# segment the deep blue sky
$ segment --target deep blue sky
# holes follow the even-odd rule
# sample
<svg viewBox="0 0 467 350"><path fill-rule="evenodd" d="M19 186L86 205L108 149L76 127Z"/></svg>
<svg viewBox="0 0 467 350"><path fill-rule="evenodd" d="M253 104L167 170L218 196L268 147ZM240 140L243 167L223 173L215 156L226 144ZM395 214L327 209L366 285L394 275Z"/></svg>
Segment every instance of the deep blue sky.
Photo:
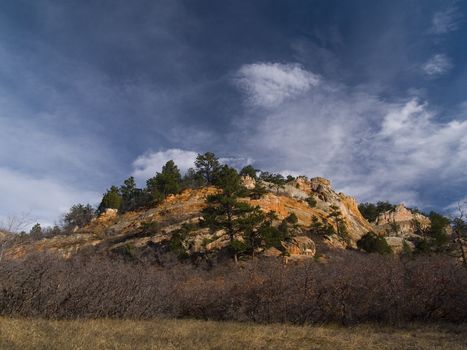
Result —
<svg viewBox="0 0 467 350"><path fill-rule="evenodd" d="M213 151L230 163L239 166L249 162L261 169L330 178L337 189L353 195L360 201L387 200L443 210L467 196L467 86L466 3L459 1L329 1L214 1L132 1L0 0L0 218L27 212L34 220L50 225L74 202L96 202L106 188L133 174L141 184L171 157L183 168L188 168L196 152Z"/></svg>

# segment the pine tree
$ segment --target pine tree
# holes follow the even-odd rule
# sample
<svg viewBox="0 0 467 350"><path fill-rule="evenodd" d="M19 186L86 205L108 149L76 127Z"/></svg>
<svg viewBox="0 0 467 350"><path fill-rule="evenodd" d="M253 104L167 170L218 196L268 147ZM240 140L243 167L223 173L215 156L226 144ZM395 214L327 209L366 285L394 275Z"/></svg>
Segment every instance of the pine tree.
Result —
<svg viewBox="0 0 467 350"><path fill-rule="evenodd" d="M392 253L392 249L388 244L384 237L379 236L372 232L368 232L368 233L361 237L361 239L357 241L358 248L370 253L388 254Z"/></svg>
<svg viewBox="0 0 467 350"><path fill-rule="evenodd" d="M35 240L41 239L43 235L41 225L38 223L36 223L31 229L29 233L31 238Z"/></svg>
<svg viewBox="0 0 467 350"><path fill-rule="evenodd" d="M240 176L248 176L254 179L257 179L257 172L260 170L255 169L252 165L248 165L244 167L243 167L240 172Z"/></svg>
<svg viewBox="0 0 467 350"><path fill-rule="evenodd" d="M182 180L182 185L181 183L182 188L198 188L203 186L204 184L204 178L199 174L193 168L189 168L184 176Z"/></svg>
<svg viewBox="0 0 467 350"><path fill-rule="evenodd" d="M256 219L257 209L244 202L237 201L239 197L245 195L246 191L236 170L225 165L218 172L215 183L223 192L208 196L207 201L208 206L202 211L203 216L200 223L213 229L224 229L229 237L230 242L229 246L233 251L236 262L238 254L244 252L248 247L247 245L234 239L238 233L248 231L248 224L252 224Z"/></svg>
<svg viewBox="0 0 467 350"><path fill-rule="evenodd" d="M219 161L215 154L210 152L206 152L205 154L198 154L198 155L195 161L195 167L198 173L204 180L207 185L213 185L217 173L220 169L221 166Z"/></svg>
<svg viewBox="0 0 467 350"><path fill-rule="evenodd" d="M80 228L86 226L95 216L95 209L90 205L76 204L71 207L69 211L65 214L63 219L64 223L65 229L73 229L76 227Z"/></svg>
<svg viewBox="0 0 467 350"><path fill-rule="evenodd" d="M120 209L122 202L122 198L118 188L115 186L111 186L111 188L104 194L101 202L98 208L99 213L103 212L107 209Z"/></svg>
<svg viewBox="0 0 467 350"><path fill-rule="evenodd" d="M336 230L337 235L344 239L344 240L348 240L347 231L346 225L339 207L333 205L330 207L331 211L328 215L328 220L330 220L334 222Z"/></svg>
<svg viewBox="0 0 467 350"><path fill-rule="evenodd" d="M136 209L142 205L141 200L142 194L142 190L136 187L136 183L134 177L132 176L125 180L123 185L120 188L120 192L122 199L121 210L124 212Z"/></svg>
<svg viewBox="0 0 467 350"><path fill-rule="evenodd" d="M167 196L171 194L176 194L180 192L182 181L179 169L171 159L162 167L162 171L152 178L147 181L147 190L150 194L154 203L156 203L162 200Z"/></svg>
<svg viewBox="0 0 467 350"><path fill-rule="evenodd" d="M267 193L267 191L264 185L258 181L255 184L254 188L249 191L249 195L251 199L256 200L260 199L263 195Z"/></svg>

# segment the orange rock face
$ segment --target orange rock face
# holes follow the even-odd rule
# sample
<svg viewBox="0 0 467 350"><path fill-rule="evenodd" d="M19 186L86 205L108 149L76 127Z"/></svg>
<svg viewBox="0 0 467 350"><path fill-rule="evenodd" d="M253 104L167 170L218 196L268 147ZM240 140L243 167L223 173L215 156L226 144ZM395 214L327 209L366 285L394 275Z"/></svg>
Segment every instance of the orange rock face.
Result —
<svg viewBox="0 0 467 350"><path fill-rule="evenodd" d="M212 186L198 189L188 189L179 194L167 197L163 202L152 208L117 215L114 211L106 213L75 233L69 236L60 236L14 247L8 253L12 256L20 256L35 251L53 251L67 257L86 247L105 247L109 249L130 243L136 247L145 247L149 243L159 244L170 239L175 231L181 228L184 223L198 223L202 211L206 206L207 197L220 191ZM328 218L332 206L339 207L349 235L354 242L373 228L361 215L354 199L335 192L328 180L321 178L307 179L303 177L298 177L279 190L275 189L268 192L259 199L241 198L252 206L258 206L265 212L274 211L280 220L294 213L298 219L298 229L294 238L302 236L302 241L290 241L288 247L291 255L314 255L314 242L305 236L314 217L335 227L335 222ZM191 232L185 243L189 251L215 250L225 246L228 242L226 233L221 231L213 232L205 227ZM311 207L306 200L309 196L315 198L316 204ZM250 181L250 187L255 184Z"/></svg>

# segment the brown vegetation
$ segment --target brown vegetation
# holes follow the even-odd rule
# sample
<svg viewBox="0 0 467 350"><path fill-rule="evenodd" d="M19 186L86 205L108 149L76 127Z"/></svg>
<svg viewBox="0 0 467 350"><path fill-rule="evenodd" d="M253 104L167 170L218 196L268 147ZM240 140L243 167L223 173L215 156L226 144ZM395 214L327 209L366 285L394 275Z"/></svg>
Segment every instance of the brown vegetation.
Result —
<svg viewBox="0 0 467 350"><path fill-rule="evenodd" d="M408 349L459 350L466 348L467 331L464 325L427 325L413 324L402 327L394 327L370 325L362 325L351 327L324 326L258 325L247 323L219 322L187 320L160 320L142 321L101 319L97 320L58 321L0 318L0 349L19 350L116 349L120 350L141 349L219 349L239 350L248 349L281 349L364 350L369 349L392 350Z"/></svg>
<svg viewBox="0 0 467 350"><path fill-rule="evenodd" d="M190 264L162 262L165 266L129 262L94 256L89 258L79 257L66 261L45 255L30 256L24 260L3 261L0 265L0 311L1 315L66 319L83 318L116 318L149 319L160 317L218 320L251 321L263 323L279 322L300 324L311 323L336 322L346 325L364 322L379 322L395 324L410 321L438 321L467 322L467 270L446 257L418 258L414 260L404 260L391 256L365 255L352 252L343 252L326 263L307 261L285 265L275 259L258 259L235 266L228 264L212 267L195 267Z"/></svg>

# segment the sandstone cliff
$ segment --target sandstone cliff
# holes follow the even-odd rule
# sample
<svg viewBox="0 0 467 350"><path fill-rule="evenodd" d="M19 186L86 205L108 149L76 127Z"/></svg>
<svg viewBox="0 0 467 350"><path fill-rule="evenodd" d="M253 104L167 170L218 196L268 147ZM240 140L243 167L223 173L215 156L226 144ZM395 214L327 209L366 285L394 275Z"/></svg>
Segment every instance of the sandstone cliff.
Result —
<svg viewBox="0 0 467 350"><path fill-rule="evenodd" d="M177 195L169 196L161 203L153 208L133 212L129 212L119 215L116 211L110 210L94 220L87 226L68 236L59 236L41 240L32 244L17 245L8 250L8 256L21 256L34 251L53 251L67 258L80 251L91 250L95 252L121 252L131 254L136 250L144 251L148 254L160 253L168 250L174 238L186 224L196 226L201 216L201 211L206 205L206 197L219 191L211 186L198 189L188 189ZM372 230L372 226L364 219L358 209L356 201L351 197L335 192L328 180L321 178L313 178L309 180L303 177L299 177L280 188L274 188L273 184L263 183L269 190L265 195L258 199L242 198L242 200L267 212L274 211L278 218L278 222L293 213L299 218L291 240L283 243L284 253L291 257L313 257L317 249L314 240L321 240L329 246L344 248L348 245L355 246L355 242L367 232ZM223 230L214 231L199 227L188 231L178 243L183 250L189 255L203 254L220 251L228 245L229 239ZM309 228L315 216L320 222L335 226L335 222L328 217L333 206L339 208L348 233L348 238L345 242L339 237L310 237ZM271 255L279 255L272 249L259 249L258 254ZM254 187L256 180L249 178L244 179L246 187ZM306 200L311 197L315 199L315 205L310 205Z"/></svg>
<svg viewBox="0 0 467 350"><path fill-rule="evenodd" d="M399 204L392 210L381 213L377 218L374 224L374 231L381 235L385 236L387 242L396 253L400 252L404 249L404 245L407 245L411 250L415 247L410 241L411 238L416 238L420 232L426 229L430 226L430 218L406 208L404 204Z"/></svg>

